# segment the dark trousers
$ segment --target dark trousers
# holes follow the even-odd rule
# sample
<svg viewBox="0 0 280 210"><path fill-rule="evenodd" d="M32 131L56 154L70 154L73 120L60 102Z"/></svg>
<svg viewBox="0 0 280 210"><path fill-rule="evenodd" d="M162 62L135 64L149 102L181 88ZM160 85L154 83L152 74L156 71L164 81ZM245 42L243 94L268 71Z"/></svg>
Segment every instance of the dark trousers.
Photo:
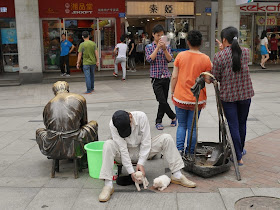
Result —
<svg viewBox="0 0 280 210"><path fill-rule="evenodd" d="M271 50L271 52L270 56L271 60L272 60L276 61L277 59L277 50Z"/></svg>
<svg viewBox="0 0 280 210"><path fill-rule="evenodd" d="M60 56L60 65L61 73L63 74L65 73L65 69L64 65L66 65L67 74L70 74L69 59L69 53L68 55L62 56Z"/></svg>
<svg viewBox="0 0 280 210"><path fill-rule="evenodd" d="M233 102L226 102L222 101L222 103L228 123L230 131L236 152L237 160L241 160L242 156L242 152L245 144L246 130L247 117L248 117L251 101L251 98L246 100L239 101Z"/></svg>
<svg viewBox="0 0 280 210"><path fill-rule="evenodd" d="M158 123L162 123L162 119L165 113L167 114L170 119L174 119L176 116L176 115L171 109L167 101L168 97L169 87L170 83L170 79L169 78L165 78L161 79L152 78L151 82L152 82L153 89L156 97L156 99L159 103L157 116L156 120L156 124Z"/></svg>

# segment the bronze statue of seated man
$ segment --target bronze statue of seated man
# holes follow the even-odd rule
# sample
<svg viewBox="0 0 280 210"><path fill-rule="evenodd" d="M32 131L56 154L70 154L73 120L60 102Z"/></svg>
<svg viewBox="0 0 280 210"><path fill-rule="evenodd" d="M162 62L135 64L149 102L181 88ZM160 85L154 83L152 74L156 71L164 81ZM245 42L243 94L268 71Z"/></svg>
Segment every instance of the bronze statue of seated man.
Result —
<svg viewBox="0 0 280 210"><path fill-rule="evenodd" d="M36 129L36 140L39 146L41 152L49 158L54 159L69 159L82 158L82 164L84 168L87 163L86 154L85 155L84 145L90 142L98 141L98 125L96 121L90 121L88 124L86 101L83 96L73 93L69 93L69 86L67 82L63 81L58 81L53 86L53 90L55 97L48 102L43 111L43 117L45 128Z"/></svg>

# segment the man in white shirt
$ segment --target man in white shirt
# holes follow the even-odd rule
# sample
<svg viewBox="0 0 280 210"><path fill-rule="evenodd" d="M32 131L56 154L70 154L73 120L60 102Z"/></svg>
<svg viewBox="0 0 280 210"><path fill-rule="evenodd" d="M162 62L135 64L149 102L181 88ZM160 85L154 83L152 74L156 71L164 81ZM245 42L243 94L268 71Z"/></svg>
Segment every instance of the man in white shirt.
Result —
<svg viewBox="0 0 280 210"><path fill-rule="evenodd" d="M148 119L145 113L140 111L128 112L121 110L115 112L109 124L112 136L112 139L105 141L103 148L103 162L99 178L105 180L105 185L99 196L99 202L105 202L109 200L114 191L112 180L114 160L121 162L134 181L135 171L131 162L137 162L136 171L141 171L145 175L145 171L144 167L146 160L161 152L169 164L169 167L172 173L171 182L175 184L179 184L186 187L196 187L195 183L187 179L180 171L184 167L184 163L178 151L171 135L167 134L160 134L152 139L150 133L150 127Z"/></svg>
<svg viewBox="0 0 280 210"><path fill-rule="evenodd" d="M118 64L121 63L123 75L122 73L122 81L125 81L126 77L126 62L127 44L125 42L125 37L123 34L120 39L121 41L121 43L118 43L115 48L114 51L115 54L117 52L118 54L115 61L115 70L113 74L116 78L118 75Z"/></svg>

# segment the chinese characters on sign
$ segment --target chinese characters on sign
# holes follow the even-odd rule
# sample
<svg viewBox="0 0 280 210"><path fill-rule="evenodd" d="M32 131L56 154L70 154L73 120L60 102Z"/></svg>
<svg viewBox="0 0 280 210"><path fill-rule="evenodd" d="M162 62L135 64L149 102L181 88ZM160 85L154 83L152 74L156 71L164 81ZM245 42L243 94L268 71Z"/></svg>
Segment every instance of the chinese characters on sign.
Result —
<svg viewBox="0 0 280 210"><path fill-rule="evenodd" d="M165 5L165 13L173 13L173 5Z"/></svg>
<svg viewBox="0 0 280 210"><path fill-rule="evenodd" d="M7 13L7 7L0 7L0 13Z"/></svg>
<svg viewBox="0 0 280 210"><path fill-rule="evenodd" d="M154 4L150 5L149 9L150 7L150 13L155 14L153 13L157 13L158 9L157 5Z"/></svg>
<svg viewBox="0 0 280 210"><path fill-rule="evenodd" d="M127 15L131 16L142 15L156 15L156 16L160 15L164 16L181 15L194 15L194 2L162 2L164 1L157 2L137 1L131 2L133 1L128 1L126 2L127 8Z"/></svg>
<svg viewBox="0 0 280 210"><path fill-rule="evenodd" d="M92 14L93 12L93 4L91 3L66 3L65 6L65 13L78 14Z"/></svg>
<svg viewBox="0 0 280 210"><path fill-rule="evenodd" d="M105 14L119 13L119 8L99 8L98 11L98 13L107 13Z"/></svg>

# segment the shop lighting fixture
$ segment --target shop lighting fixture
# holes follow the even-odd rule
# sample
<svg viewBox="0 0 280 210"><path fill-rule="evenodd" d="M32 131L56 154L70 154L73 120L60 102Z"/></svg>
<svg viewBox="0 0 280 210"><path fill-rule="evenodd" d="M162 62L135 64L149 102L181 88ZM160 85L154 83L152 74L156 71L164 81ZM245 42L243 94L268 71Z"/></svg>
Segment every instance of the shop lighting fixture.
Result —
<svg viewBox="0 0 280 210"><path fill-rule="evenodd" d="M148 22L151 20L147 19Z"/></svg>
<svg viewBox="0 0 280 210"><path fill-rule="evenodd" d="M132 27L134 28L136 26L133 25Z"/></svg>
<svg viewBox="0 0 280 210"><path fill-rule="evenodd" d="M156 19L152 18L153 21Z"/></svg>

